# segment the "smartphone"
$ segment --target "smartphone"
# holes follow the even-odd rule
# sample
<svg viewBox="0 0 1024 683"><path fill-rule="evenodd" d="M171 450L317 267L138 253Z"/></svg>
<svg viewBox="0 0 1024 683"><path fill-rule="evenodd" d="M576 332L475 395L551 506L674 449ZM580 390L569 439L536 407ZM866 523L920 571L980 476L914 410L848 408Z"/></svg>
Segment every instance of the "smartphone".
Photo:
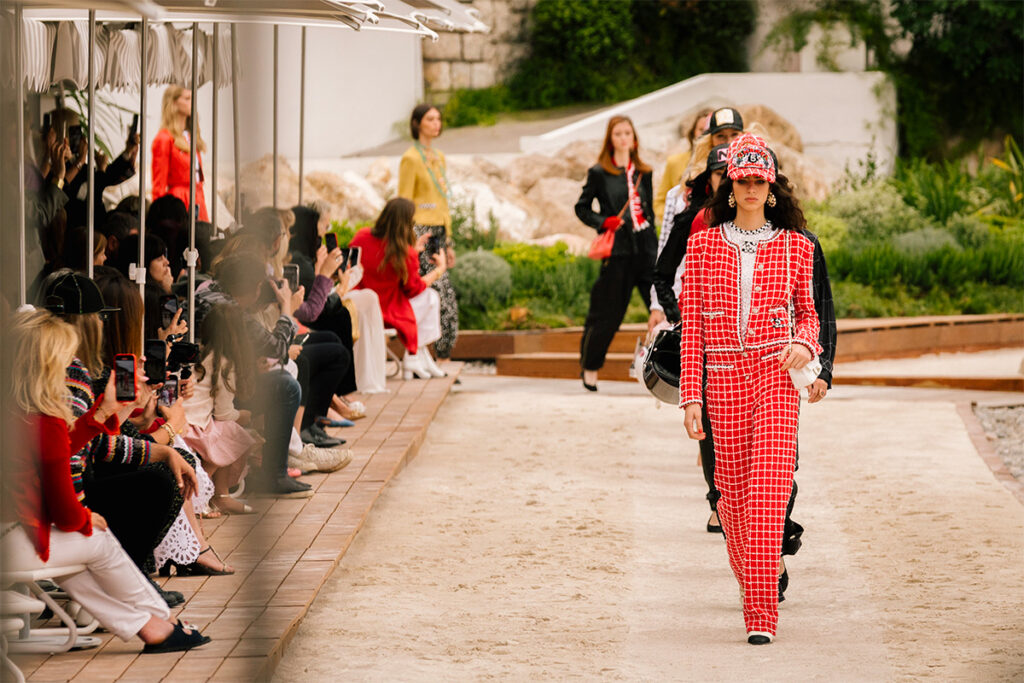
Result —
<svg viewBox="0 0 1024 683"><path fill-rule="evenodd" d="M136 359L135 354L118 354L114 356L115 391L117 402L135 402L137 394Z"/></svg>
<svg viewBox="0 0 1024 683"><path fill-rule="evenodd" d="M66 118L62 123L62 133L61 138L57 141L62 143L62 142L67 139L68 132L68 128Z"/></svg>
<svg viewBox="0 0 1024 683"><path fill-rule="evenodd" d="M339 271L343 272L347 270L349 266L348 261L350 257L350 253L351 249L347 247L340 248L341 259L341 263Z"/></svg>
<svg viewBox="0 0 1024 683"><path fill-rule="evenodd" d="M133 135L137 133L138 129L139 118L139 114L135 113L137 114L133 114L133 117L129 132Z"/></svg>
<svg viewBox="0 0 1024 683"><path fill-rule="evenodd" d="M170 372L174 372L178 367L197 363L200 349L198 344L182 341L172 343L167 360L167 364ZM187 378L183 376L182 379Z"/></svg>
<svg viewBox="0 0 1024 683"><path fill-rule="evenodd" d="M297 264L285 264L283 267L283 272L285 280L287 281L290 289L293 293L297 291L299 286L299 270Z"/></svg>
<svg viewBox="0 0 1024 683"><path fill-rule="evenodd" d="M51 126L51 114L52 113L48 112L43 115L42 130L45 132L49 130Z"/></svg>
<svg viewBox="0 0 1024 683"><path fill-rule="evenodd" d="M66 129L66 138L69 142L69 146L72 151L77 154L77 151L83 139L84 133L83 129L81 125L76 125Z"/></svg>
<svg viewBox="0 0 1024 683"><path fill-rule="evenodd" d="M337 236L335 233L329 232L324 235L324 244L329 252L333 251L334 249L338 247Z"/></svg>
<svg viewBox="0 0 1024 683"><path fill-rule="evenodd" d="M164 382L167 374L166 367L166 344L163 340L155 339L145 340L144 351L145 358L144 369L145 374L147 377L147 383L153 385Z"/></svg>
<svg viewBox="0 0 1024 683"><path fill-rule="evenodd" d="M177 401L178 397L178 378L173 375L168 375L163 386L160 390L158 398L158 405L169 407Z"/></svg>
<svg viewBox="0 0 1024 683"><path fill-rule="evenodd" d="M427 244L427 251L429 255L439 254L443 245L442 238L436 235L431 235Z"/></svg>
<svg viewBox="0 0 1024 683"><path fill-rule="evenodd" d="M350 248L349 255L349 263L348 267L351 268L358 266L360 261L361 253L361 247Z"/></svg>
<svg viewBox="0 0 1024 683"><path fill-rule="evenodd" d="M172 323L175 314L178 310L179 306L177 297L174 295L164 295L160 297L161 326L164 330L168 330Z"/></svg>

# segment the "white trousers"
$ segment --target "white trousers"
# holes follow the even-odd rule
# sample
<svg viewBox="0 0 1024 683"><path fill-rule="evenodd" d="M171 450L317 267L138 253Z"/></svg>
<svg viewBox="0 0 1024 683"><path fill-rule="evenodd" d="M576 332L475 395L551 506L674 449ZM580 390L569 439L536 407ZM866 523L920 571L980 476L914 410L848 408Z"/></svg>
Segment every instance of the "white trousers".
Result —
<svg viewBox="0 0 1024 683"><path fill-rule="evenodd" d="M40 569L49 566L86 565L86 571L60 579L60 585L75 601L79 603L107 629L125 641L132 639L153 616L168 620L170 612L165 602L128 556L111 532L94 529L90 537L77 532L63 532L52 526L50 538L50 560L45 563L39 558L31 541L23 528L13 529L2 541L4 568L11 571Z"/></svg>
<svg viewBox="0 0 1024 683"><path fill-rule="evenodd" d="M431 287L427 287L424 291L410 300L417 323L418 343L418 348L421 348L440 339L441 335L440 308L440 298L438 292Z"/></svg>
<svg viewBox="0 0 1024 683"><path fill-rule="evenodd" d="M384 324L378 296L372 289L359 289L348 292L343 298L353 302L357 308L358 328L359 337L354 346L354 358L357 389L364 394L381 393L386 391L386 339L384 331Z"/></svg>

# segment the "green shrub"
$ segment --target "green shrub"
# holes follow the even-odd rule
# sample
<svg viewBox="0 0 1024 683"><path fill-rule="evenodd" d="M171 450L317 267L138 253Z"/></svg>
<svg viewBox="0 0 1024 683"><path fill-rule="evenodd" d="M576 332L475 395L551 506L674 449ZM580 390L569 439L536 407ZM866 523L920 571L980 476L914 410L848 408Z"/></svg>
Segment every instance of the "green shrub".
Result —
<svg viewBox="0 0 1024 683"><path fill-rule="evenodd" d="M458 89L450 96L443 109L444 125L450 127L455 127L477 125L494 125L497 120L497 114L513 108L508 89L505 85L498 85L487 88L474 90L468 89Z"/></svg>
<svg viewBox="0 0 1024 683"><path fill-rule="evenodd" d="M367 221L355 223L350 223L347 219L340 222L336 220L332 221L329 231L337 235L338 243L338 247L347 247L356 233L361 229L373 225L373 221Z"/></svg>
<svg viewBox="0 0 1024 683"><path fill-rule="evenodd" d="M844 243L849 233L849 227L846 221L841 218L818 211L808 209L805 214L809 230L816 235L822 247L823 251L827 254L833 251Z"/></svg>
<svg viewBox="0 0 1024 683"><path fill-rule="evenodd" d="M900 193L907 204L915 208L921 213L939 223L944 223L954 215L972 212L987 204L989 200L988 193L973 182L963 163L947 161L936 163L929 163L923 159L914 159L907 162L899 163L891 182Z"/></svg>
<svg viewBox="0 0 1024 683"><path fill-rule="evenodd" d="M907 254L918 255L937 249L948 247L955 249L959 249L958 241L950 232L946 230L929 227L893 236L892 244L896 249Z"/></svg>
<svg viewBox="0 0 1024 683"><path fill-rule="evenodd" d="M457 251L473 251L478 249L493 250L497 242L499 226L492 214L490 218L490 224L486 229L479 224L476 218L475 205L471 204L467 206L459 203L454 203L451 208L452 223L451 230L452 240Z"/></svg>
<svg viewBox="0 0 1024 683"><path fill-rule="evenodd" d="M470 321L489 311L503 310L508 304L512 287L511 268L505 260L491 252L480 250L459 255L456 267L449 271L449 276L457 293L460 315Z"/></svg>
<svg viewBox="0 0 1024 683"><path fill-rule="evenodd" d="M932 227L930 222L916 210L906 204L898 191L886 181L876 181L854 191L833 196L827 201L826 210L831 214L846 221L849 228L849 240L853 245L858 246L888 239L897 234Z"/></svg>
<svg viewBox="0 0 1024 683"><path fill-rule="evenodd" d="M956 240L959 244L965 247L975 247L983 245L990 239L992 232L988 224L976 215L967 215L959 213L955 213L946 221L945 228Z"/></svg>

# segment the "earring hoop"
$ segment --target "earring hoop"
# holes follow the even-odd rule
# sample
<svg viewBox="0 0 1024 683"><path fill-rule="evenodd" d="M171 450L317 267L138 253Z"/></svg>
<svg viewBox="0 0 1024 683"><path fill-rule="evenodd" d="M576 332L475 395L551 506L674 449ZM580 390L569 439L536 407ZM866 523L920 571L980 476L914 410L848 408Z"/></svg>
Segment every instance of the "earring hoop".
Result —
<svg viewBox="0 0 1024 683"><path fill-rule="evenodd" d="M775 207L777 202L775 195L771 192L769 192L766 203L770 207Z"/></svg>
<svg viewBox="0 0 1024 683"><path fill-rule="evenodd" d="M728 197L728 204L730 208L735 208L736 206L736 201L735 196L733 192L730 192L730 193Z"/></svg>

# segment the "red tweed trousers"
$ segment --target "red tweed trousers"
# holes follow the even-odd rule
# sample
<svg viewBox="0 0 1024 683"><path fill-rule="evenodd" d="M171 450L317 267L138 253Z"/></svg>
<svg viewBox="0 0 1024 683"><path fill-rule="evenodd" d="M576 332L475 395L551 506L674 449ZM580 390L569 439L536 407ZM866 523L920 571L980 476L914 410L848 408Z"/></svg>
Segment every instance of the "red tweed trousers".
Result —
<svg viewBox="0 0 1024 683"><path fill-rule="evenodd" d="M786 507L792 489L795 461L799 398L787 372L779 368L779 348L709 353L707 360L707 408L714 435L716 456L715 483L721 494L717 509L725 536L730 565L743 590L744 619L747 631L759 631L775 634L778 618L778 571Z"/></svg>

